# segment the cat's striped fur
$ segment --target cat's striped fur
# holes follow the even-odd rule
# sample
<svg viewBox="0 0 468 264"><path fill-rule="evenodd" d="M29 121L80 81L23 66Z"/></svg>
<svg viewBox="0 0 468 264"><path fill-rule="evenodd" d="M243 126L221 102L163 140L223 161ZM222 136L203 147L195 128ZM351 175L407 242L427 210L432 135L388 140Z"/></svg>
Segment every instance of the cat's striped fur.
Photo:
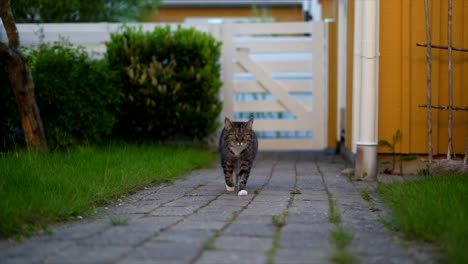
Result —
<svg viewBox="0 0 468 264"><path fill-rule="evenodd" d="M238 195L247 195L246 186L250 173L258 148L258 143L256 135L252 127L253 123L253 119L250 119L246 122L231 122L230 118L225 118L225 125L221 133L219 143L219 147L221 159L221 165L225 176L226 188L229 192L235 190L235 185L233 177L235 173L238 190Z"/></svg>

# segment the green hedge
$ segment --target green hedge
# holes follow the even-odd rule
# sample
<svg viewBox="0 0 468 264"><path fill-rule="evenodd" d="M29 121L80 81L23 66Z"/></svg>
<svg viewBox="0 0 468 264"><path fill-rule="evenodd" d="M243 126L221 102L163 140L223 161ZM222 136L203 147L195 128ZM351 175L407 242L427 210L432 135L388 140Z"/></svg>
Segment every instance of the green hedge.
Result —
<svg viewBox="0 0 468 264"><path fill-rule="evenodd" d="M13 91L10 84L6 70L5 64L0 61L0 151L4 151L12 149L16 146L20 146L24 145L24 139L19 118L18 108L15 99Z"/></svg>
<svg viewBox="0 0 468 264"><path fill-rule="evenodd" d="M219 61L221 43L209 35L191 28L187 29L179 27L174 32L169 26L157 27L151 32L143 32L141 28L135 28L124 26L111 36L111 41L106 44L107 48L106 59L111 69L117 71L123 87L123 91L119 121L116 128L119 134L126 138L144 137L159 139L187 137L191 139L197 138L201 139L216 130L218 125L217 118L222 108L222 104L219 100L219 90L221 86Z"/></svg>
<svg viewBox="0 0 468 264"><path fill-rule="evenodd" d="M134 140L144 138L160 140L171 138L181 138L200 139L215 131L218 125L217 118L222 108L222 104L218 98L221 85L219 60L221 43L209 35L196 30L179 28L173 32L169 27L156 27L153 32L144 32L139 28L124 26L111 36L111 41L106 44L108 50L103 60L93 60L83 48L74 47L65 41L25 49L26 58L34 79L36 96L50 150L82 143L98 143L110 136ZM0 151L8 150L17 143L24 144L16 102L4 66L0 63Z"/></svg>
<svg viewBox="0 0 468 264"><path fill-rule="evenodd" d="M43 45L38 49L32 50L29 56L29 62L35 80L37 101L40 109L48 141L49 147L71 145L85 141L94 143L99 142L105 137L110 135L113 127L117 120L116 115L118 111L120 90L115 81L116 75L109 71L103 60L92 60L86 51L80 48L72 47L66 43L58 43L53 45Z"/></svg>
<svg viewBox="0 0 468 264"><path fill-rule="evenodd" d="M30 48L25 51L26 57L34 79L36 98L40 111L49 147L52 149L69 146L85 142L92 143L97 143L111 134L113 127L117 120L116 114L119 106L120 87L115 85L116 75L109 71L104 61L92 60L86 51L81 48L73 47L65 41L52 44L43 44L36 48ZM2 135L4 146L8 145L12 138L12 133L20 129L17 110L13 110L16 106L9 82L6 78L0 78L3 87L7 88L0 91L0 98L5 98L5 108L9 111L0 117L3 128Z"/></svg>

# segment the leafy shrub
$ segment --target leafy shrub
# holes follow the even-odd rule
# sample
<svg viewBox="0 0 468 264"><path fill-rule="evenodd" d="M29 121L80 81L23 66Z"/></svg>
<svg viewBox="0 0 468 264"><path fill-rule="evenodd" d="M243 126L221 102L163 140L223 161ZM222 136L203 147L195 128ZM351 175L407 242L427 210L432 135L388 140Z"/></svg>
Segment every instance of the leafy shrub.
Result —
<svg viewBox="0 0 468 264"><path fill-rule="evenodd" d="M133 28L125 25L115 33L111 34L111 41L106 43L107 49L106 57L108 65L119 74L123 88L119 121L117 126L119 134L125 137L147 137L155 139L163 139L174 137L202 138L216 130L218 125L216 120L222 108L222 104L218 98L221 85L219 60L221 43L209 35L191 28L187 29L179 27L173 32L169 26L155 28L153 32L143 32L141 28Z"/></svg>
<svg viewBox="0 0 468 264"><path fill-rule="evenodd" d="M48 143L50 148L74 145L83 141L98 142L111 133L116 120L118 109L120 89L113 80L118 76L109 71L103 60L92 60L84 49L73 47L64 40L58 43L41 45L38 49L30 49L28 56L28 62L31 68L35 84L37 101L41 114Z"/></svg>
<svg viewBox="0 0 468 264"><path fill-rule="evenodd" d="M52 44L43 44L35 48L27 48L25 52L28 64L31 69L35 85L35 93L49 147L51 149L70 146L84 142L95 143L99 142L106 136L110 135L117 120L116 115L119 104L120 87L114 81L118 76L109 71L104 61L92 60L84 49L71 46L67 41L62 41ZM11 141L12 133L20 129L19 117L17 113L15 101L9 81L2 76L3 71L0 75L1 84L8 89L1 89L0 98L8 101L0 110L8 110L0 118L3 127L0 135L4 142Z"/></svg>
<svg viewBox="0 0 468 264"><path fill-rule="evenodd" d="M0 151L7 151L11 149L16 146L20 146L25 143L23 135L21 128L21 124L19 118L18 107L10 83L4 63L0 62L0 122Z"/></svg>

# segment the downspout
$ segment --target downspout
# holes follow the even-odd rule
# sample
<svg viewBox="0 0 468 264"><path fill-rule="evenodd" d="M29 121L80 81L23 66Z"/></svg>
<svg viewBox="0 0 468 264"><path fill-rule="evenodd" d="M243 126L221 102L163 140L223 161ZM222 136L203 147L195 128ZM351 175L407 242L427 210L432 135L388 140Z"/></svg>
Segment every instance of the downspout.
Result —
<svg viewBox="0 0 468 264"><path fill-rule="evenodd" d="M361 32L355 32L355 40L357 37L358 47L358 68L358 80L352 83L358 85L353 87L353 93L355 96L353 99L353 109L357 110L357 122L353 121L353 126L357 125L356 157L355 174L363 179L375 180L377 176L377 157L378 119L378 100L379 48L379 0L356 0L355 5L355 10L360 10L360 14L356 13L356 18L360 15L359 24L355 29Z"/></svg>
<svg viewBox="0 0 468 264"><path fill-rule="evenodd" d="M362 19L361 0L355 0L354 5L355 5L354 12L354 20L353 53L353 62L352 97L352 134L352 151L355 155L357 150L356 144L358 140L359 136L360 113L359 109L360 103L361 71L361 59L360 61L361 45Z"/></svg>

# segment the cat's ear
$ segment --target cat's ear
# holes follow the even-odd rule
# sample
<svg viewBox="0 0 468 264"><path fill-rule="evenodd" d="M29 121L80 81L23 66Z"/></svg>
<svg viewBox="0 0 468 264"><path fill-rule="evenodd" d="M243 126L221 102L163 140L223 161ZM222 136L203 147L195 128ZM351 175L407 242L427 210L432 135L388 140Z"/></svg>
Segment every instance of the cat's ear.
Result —
<svg viewBox="0 0 468 264"><path fill-rule="evenodd" d="M250 118L247 122L246 126L248 129L252 129L252 127L254 119L252 118Z"/></svg>
<svg viewBox="0 0 468 264"><path fill-rule="evenodd" d="M229 118L225 117L225 123L224 121L225 125L225 129L227 130L230 130L232 128L232 124Z"/></svg>

